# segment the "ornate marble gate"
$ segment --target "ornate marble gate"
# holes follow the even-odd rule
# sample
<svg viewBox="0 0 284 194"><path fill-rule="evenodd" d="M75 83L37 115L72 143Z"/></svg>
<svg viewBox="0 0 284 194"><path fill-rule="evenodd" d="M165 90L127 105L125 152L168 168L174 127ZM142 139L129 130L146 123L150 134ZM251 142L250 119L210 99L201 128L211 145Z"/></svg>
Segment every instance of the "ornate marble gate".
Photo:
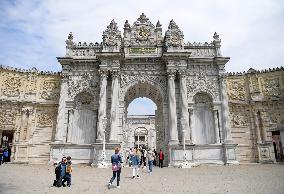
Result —
<svg viewBox="0 0 284 194"><path fill-rule="evenodd" d="M166 153L168 164L172 166L179 165L183 160L183 137L186 143L187 160L192 163L237 163L235 151L236 144L232 144L232 140L229 119L228 100L224 80L225 64L229 61L229 57L223 57L220 50L221 42L216 32L211 43L185 43L183 33L172 19L163 37L162 28L159 20L155 27L143 13L132 25L126 20L122 37L114 19L103 33L103 43L75 43L71 32L66 42L66 56L57 58L62 66L63 80L62 78L57 122L56 137L51 149L51 159L58 159L63 155L71 155L75 162L98 163L101 159L102 143L105 132L107 142L106 147L108 160L115 146L124 145L127 108L130 102L137 97L147 97L153 100L158 108L156 116L157 140Z"/></svg>

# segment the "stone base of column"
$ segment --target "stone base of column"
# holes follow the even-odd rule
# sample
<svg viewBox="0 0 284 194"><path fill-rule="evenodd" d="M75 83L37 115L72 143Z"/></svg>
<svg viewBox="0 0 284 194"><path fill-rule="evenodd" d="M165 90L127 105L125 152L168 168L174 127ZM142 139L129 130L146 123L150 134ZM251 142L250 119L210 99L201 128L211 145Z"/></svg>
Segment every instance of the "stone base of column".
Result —
<svg viewBox="0 0 284 194"><path fill-rule="evenodd" d="M225 142L227 143L223 143L224 154L224 158L223 159L225 164L230 165L230 164L234 165L238 165L240 163L237 161L236 154L236 147L238 144L229 143Z"/></svg>
<svg viewBox="0 0 284 194"><path fill-rule="evenodd" d="M275 158L272 150L273 150L272 142L261 142L263 143L258 143L259 160L259 163L273 163L275 162Z"/></svg>
<svg viewBox="0 0 284 194"><path fill-rule="evenodd" d="M103 139L96 139L96 143L103 143Z"/></svg>
<svg viewBox="0 0 284 194"><path fill-rule="evenodd" d="M169 145L179 145L179 141L177 140L170 140L169 143Z"/></svg>

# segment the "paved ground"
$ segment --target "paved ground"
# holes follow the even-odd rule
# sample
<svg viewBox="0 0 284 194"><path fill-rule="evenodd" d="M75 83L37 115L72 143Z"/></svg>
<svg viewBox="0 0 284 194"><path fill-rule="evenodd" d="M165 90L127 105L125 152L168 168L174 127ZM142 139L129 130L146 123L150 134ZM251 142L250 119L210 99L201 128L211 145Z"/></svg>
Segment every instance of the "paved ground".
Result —
<svg viewBox="0 0 284 194"><path fill-rule="evenodd" d="M284 165L276 164L270 164L264 165L256 164L233 166L201 166L190 169L162 168L164 169L154 168L154 172L150 175L145 172L141 172L141 179L131 180L131 169L127 168L122 169L121 186L120 190L114 187L108 190L106 185L109 180L112 173L110 169L99 169L86 166L74 166L74 170L71 188L65 187L60 188L52 187L54 176L54 167L43 165L25 165L7 164L0 167L0 193L56 193L125 193L134 194L138 193L157 194L165 194L172 193L176 194L183 193L217 194L218 193L236 193L241 194L260 193L267 194L271 193L284 194Z"/></svg>

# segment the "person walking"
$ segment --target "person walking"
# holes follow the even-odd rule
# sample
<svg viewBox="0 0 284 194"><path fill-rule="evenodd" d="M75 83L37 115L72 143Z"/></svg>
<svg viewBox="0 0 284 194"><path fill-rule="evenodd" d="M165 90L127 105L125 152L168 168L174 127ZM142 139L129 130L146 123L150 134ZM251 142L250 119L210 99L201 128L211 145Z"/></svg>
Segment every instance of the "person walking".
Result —
<svg viewBox="0 0 284 194"><path fill-rule="evenodd" d="M139 173L140 163L140 159L141 155L139 150L138 148L134 148L132 153L131 156L132 165L133 169L132 168L133 174L132 172L133 176L132 178L135 179L135 177L140 178L139 174L137 173Z"/></svg>
<svg viewBox="0 0 284 194"><path fill-rule="evenodd" d="M163 168L164 152L163 154L162 148L161 150L160 148L159 157L159 167L162 168Z"/></svg>
<svg viewBox="0 0 284 194"><path fill-rule="evenodd" d="M148 164L149 170L149 174L151 174L153 169L153 164L155 156L154 152L150 149L149 149L147 153Z"/></svg>
<svg viewBox="0 0 284 194"><path fill-rule="evenodd" d="M120 154L119 153L119 148L117 148L119 147L115 148L115 153L111 156L111 160L112 166L113 175L108 184L108 188L109 190L115 178L117 179L117 188L120 188L119 181L120 183L121 166L122 168L121 162L122 164L122 158Z"/></svg>
<svg viewBox="0 0 284 194"><path fill-rule="evenodd" d="M155 149L154 149L153 153L154 151L154 157L155 155L154 159L153 164L155 166L157 166L157 153Z"/></svg>

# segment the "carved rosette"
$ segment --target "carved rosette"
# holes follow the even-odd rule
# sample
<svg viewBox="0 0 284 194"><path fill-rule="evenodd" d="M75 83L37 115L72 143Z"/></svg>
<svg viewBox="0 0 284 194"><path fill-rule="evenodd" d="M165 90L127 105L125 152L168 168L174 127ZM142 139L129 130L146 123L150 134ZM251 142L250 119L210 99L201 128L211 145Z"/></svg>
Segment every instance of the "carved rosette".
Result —
<svg viewBox="0 0 284 194"><path fill-rule="evenodd" d="M184 44L183 40L184 38L183 32L179 29L178 25L172 20L171 20L169 24L168 29L165 34L165 43L167 48L176 47L183 48Z"/></svg>
<svg viewBox="0 0 284 194"><path fill-rule="evenodd" d="M124 46L128 46L133 45L137 46L146 45L155 45L158 43L155 41L158 41L157 38L155 30L155 26L151 23L144 13L142 13L138 19L134 23L131 28L127 20L124 26ZM160 26L156 27L160 29ZM161 37L158 37L158 39L161 39Z"/></svg>
<svg viewBox="0 0 284 194"><path fill-rule="evenodd" d="M83 73L82 75L74 76L70 76L67 84L68 86L68 93L70 100L72 100L73 101L75 96L80 93L83 92L87 92L93 95L93 96L97 96L98 88L98 83L92 74L88 73Z"/></svg>
<svg viewBox="0 0 284 194"><path fill-rule="evenodd" d="M194 77L188 77L187 80L187 96L189 101L193 101L193 97L196 93L203 92L210 94L215 101L219 99L219 90L218 81L217 77L210 77L205 75L205 73L201 72Z"/></svg>

